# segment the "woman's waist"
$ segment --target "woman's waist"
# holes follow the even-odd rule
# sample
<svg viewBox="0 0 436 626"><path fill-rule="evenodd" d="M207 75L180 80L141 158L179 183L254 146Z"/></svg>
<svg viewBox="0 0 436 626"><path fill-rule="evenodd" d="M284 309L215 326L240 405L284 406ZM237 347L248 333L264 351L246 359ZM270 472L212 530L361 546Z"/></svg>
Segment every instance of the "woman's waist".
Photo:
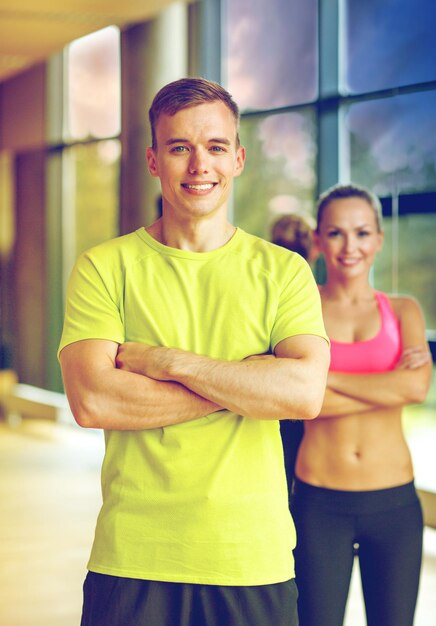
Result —
<svg viewBox="0 0 436 626"><path fill-rule="evenodd" d="M410 481L413 477L413 470L410 452L401 427L401 419L386 419L382 425L375 420L371 425L369 418L365 424L362 419L344 418L335 418L324 424L317 425L313 422L305 425L305 434L297 457L296 473L301 479L312 484L334 488L357 489L375 489L393 486Z"/></svg>
<svg viewBox="0 0 436 626"><path fill-rule="evenodd" d="M413 480L399 483L390 487L369 489L354 490L315 486L296 478L294 481L292 499L294 505L301 503L311 503L326 510L332 510L349 515L380 512L386 510L414 505L418 502L418 498Z"/></svg>

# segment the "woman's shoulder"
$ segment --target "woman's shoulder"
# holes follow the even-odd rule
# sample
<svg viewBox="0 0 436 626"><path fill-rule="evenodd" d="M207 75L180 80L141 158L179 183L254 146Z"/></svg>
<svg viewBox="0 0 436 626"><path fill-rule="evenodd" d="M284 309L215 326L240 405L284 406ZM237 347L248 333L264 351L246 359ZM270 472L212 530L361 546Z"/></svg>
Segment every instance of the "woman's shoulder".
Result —
<svg viewBox="0 0 436 626"><path fill-rule="evenodd" d="M421 314L421 307L417 299L411 295L401 294L389 294L382 292L376 292L380 298L385 299L391 306L396 316L400 319L407 315Z"/></svg>

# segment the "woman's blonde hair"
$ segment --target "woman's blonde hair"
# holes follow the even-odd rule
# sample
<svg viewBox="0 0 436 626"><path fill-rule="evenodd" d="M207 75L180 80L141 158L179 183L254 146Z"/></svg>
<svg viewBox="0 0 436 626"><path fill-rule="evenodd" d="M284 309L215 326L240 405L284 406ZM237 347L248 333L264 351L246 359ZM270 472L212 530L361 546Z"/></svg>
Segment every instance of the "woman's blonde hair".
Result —
<svg viewBox="0 0 436 626"><path fill-rule="evenodd" d="M338 199L343 199L357 197L365 200L370 205L374 212L378 231L382 231L382 209L380 200L377 196L365 187L353 184L342 185L344 184L338 184L328 189L320 195L317 206L317 219L316 232L319 232L320 224L326 208L331 201Z"/></svg>

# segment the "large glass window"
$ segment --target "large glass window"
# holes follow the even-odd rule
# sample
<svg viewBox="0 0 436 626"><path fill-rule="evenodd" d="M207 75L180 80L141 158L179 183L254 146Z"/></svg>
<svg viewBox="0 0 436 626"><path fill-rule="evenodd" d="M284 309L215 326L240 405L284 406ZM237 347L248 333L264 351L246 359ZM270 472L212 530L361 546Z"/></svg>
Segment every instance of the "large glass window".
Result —
<svg viewBox="0 0 436 626"><path fill-rule="evenodd" d="M92 137L99 138L114 136L120 133L120 54L119 29L115 27L108 27L73 42L67 49L67 89L65 125L64 131L66 139L75 140L81 140Z"/></svg>
<svg viewBox="0 0 436 626"><path fill-rule="evenodd" d="M79 254L91 247L118 235L119 207L119 168L120 144L118 140L108 140L93 143L73 146L64 151L64 165L63 169L64 187L64 262L66 275L68 275L74 262Z"/></svg>
<svg viewBox="0 0 436 626"><path fill-rule="evenodd" d="M436 330L436 281L433 265L429 260L434 258L434 233L436 229L436 193L436 161L436 148L433 139L436 135L436 91L414 93L369 101L360 102L347 107L343 127L347 157L345 165L349 166L349 178L372 189L380 196L390 201L384 203L388 210L389 217L385 221L385 243L383 252L376 261L374 277L376 286L382 290L411 294L418 298L424 310L428 327Z"/></svg>
<svg viewBox="0 0 436 626"><path fill-rule="evenodd" d="M262 0L229 0L226 4L225 38L226 42L223 67L228 88L242 109L269 109L312 101L317 94L317 1L291 2L287 0L269 0L267 4Z"/></svg>
<svg viewBox="0 0 436 626"><path fill-rule="evenodd" d="M424 311L429 337L436 346L436 249L433 242L436 225L436 74L436 3L428 0L340 0L336 2L298 2L294 0L228 0L225 4L223 73L225 84L242 108L241 138L248 151L245 171L235 182L234 209L235 223L255 234L269 238L271 221L281 213L312 213L316 195L334 183L352 181L369 187L381 197L385 211L385 246L376 263L373 276L375 287L388 292L409 294L419 301ZM405 408L406 430L416 464L417 484L436 491L434 476L428 469L433 460L429 446L420 445L434 437L434 408L436 390L434 383L428 399L422 406ZM322 283L322 266L316 276Z"/></svg>
<svg viewBox="0 0 436 626"><path fill-rule="evenodd" d="M427 328L436 329L436 274L433 264L428 262L434 255L434 234L436 230L436 214L415 214L384 219L385 241L383 251L377 258L374 271L374 283L377 288L390 293L413 294L419 301L424 311Z"/></svg>
<svg viewBox="0 0 436 626"><path fill-rule="evenodd" d="M64 136L66 143L62 159L62 194L64 234L63 255L64 281L66 280L77 257L84 250L117 235L119 231L119 183L120 141L112 138L120 133L120 52L119 29L115 27L108 27L72 42L65 51Z"/></svg>
<svg viewBox="0 0 436 626"><path fill-rule="evenodd" d="M436 42L433 35L436 24L436 4L423 0L346 0L345 46L342 61L345 68L345 89L350 95L342 106L340 122L343 179L369 186L381 197L385 216L384 222L385 240L383 250L376 260L373 278L375 287L389 293L407 294L416 298L423 308L429 340L436 340L436 291L434 234L436 230L436 149L434 139L436 135L436 65L433 60L436 56ZM436 390L434 381L428 398L422 405L405 407L404 416L405 431L412 452L417 486L436 492L433 455L429 443L435 436L434 413ZM385 90L384 97L371 97L370 91Z"/></svg>
<svg viewBox="0 0 436 626"><path fill-rule="evenodd" d="M346 108L343 129L345 150L344 169L350 168L349 176L354 180L370 187L380 196L431 190L436 190L436 144L434 140L436 136L436 91L425 91L374 100L359 102Z"/></svg>
<svg viewBox="0 0 436 626"><path fill-rule="evenodd" d="M359 93L436 80L436 39L434 35L436 20L436 3L426 0L345 0L345 53L343 59L345 67L345 89L351 93Z"/></svg>
<svg viewBox="0 0 436 626"><path fill-rule="evenodd" d="M315 173L316 151L316 128L314 111L310 108L281 114L247 117L243 118L241 125L241 141L247 151L246 171L235 182L235 221L244 229L259 236L269 238L271 222L282 214L289 213L312 213L316 182Z"/></svg>

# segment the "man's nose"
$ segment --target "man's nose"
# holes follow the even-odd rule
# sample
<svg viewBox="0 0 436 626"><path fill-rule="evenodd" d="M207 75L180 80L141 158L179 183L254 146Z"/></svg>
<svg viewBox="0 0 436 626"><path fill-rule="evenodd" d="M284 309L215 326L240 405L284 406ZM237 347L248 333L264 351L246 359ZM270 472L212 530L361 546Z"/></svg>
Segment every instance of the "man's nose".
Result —
<svg viewBox="0 0 436 626"><path fill-rule="evenodd" d="M208 172L208 164L207 153L203 150L194 150L191 154L189 165L189 174L203 174Z"/></svg>

